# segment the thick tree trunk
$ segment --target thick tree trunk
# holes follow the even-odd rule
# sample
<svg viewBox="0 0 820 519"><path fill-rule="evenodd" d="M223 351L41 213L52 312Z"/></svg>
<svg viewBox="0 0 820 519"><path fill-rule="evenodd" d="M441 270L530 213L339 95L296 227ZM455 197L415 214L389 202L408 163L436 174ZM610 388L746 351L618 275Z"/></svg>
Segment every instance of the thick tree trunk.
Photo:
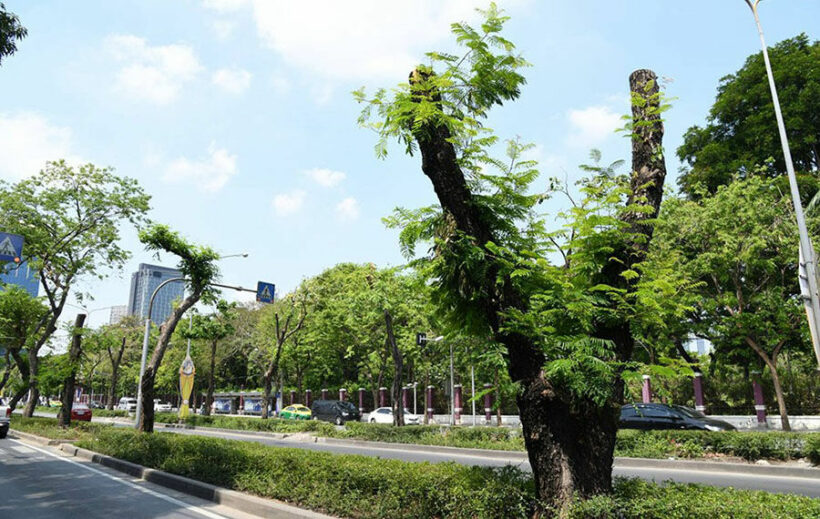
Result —
<svg viewBox="0 0 820 519"><path fill-rule="evenodd" d="M791 431L789 419L782 387L777 370L776 363L772 361L769 366L773 381L773 383L781 419L781 426L783 431Z"/></svg>
<svg viewBox="0 0 820 519"><path fill-rule="evenodd" d="M270 372L266 372L264 378L264 389L262 403L262 412L261 419L267 419L269 416L268 408L269 409L271 400L272 384L272 375Z"/></svg>
<svg viewBox="0 0 820 519"><path fill-rule="evenodd" d="M385 321L387 334L387 345L390 349L394 360L394 374L391 392L393 419L393 426L404 426L404 413L401 384L403 367L402 356L397 346L393 330L392 317L388 310L384 310Z"/></svg>
<svg viewBox="0 0 820 519"><path fill-rule="evenodd" d="M501 427L503 422L502 417L502 404L500 386L500 378L499 371L497 368L495 371L495 377L494 381L495 385L496 409L496 416L497 426Z"/></svg>
<svg viewBox="0 0 820 519"><path fill-rule="evenodd" d="M108 349L109 358L111 362L112 370L111 384L108 395L108 401L106 407L109 410L113 410L116 399L116 394L119 374L119 370L127 339L123 336L121 345L116 355L115 355Z"/></svg>
<svg viewBox="0 0 820 519"><path fill-rule="evenodd" d="M32 417L36 407L39 402L39 391L37 382L37 378L39 369L39 361L36 350L33 349L28 351L28 367L29 371L28 376L28 385L29 397L23 412L23 416L28 418Z"/></svg>
<svg viewBox="0 0 820 519"><path fill-rule="evenodd" d="M186 311L199 301L202 294L201 289L193 292L187 297L174 309L169 317L161 327L157 345L145 370L142 386L142 406L139 426L138 431L149 433L153 432L154 424L154 387L156 375L171 337L178 323Z"/></svg>
<svg viewBox="0 0 820 519"><path fill-rule="evenodd" d="M585 497L610 491L612 460L617 424L616 402L622 398L622 383L616 383L611 404L598 407L575 396L557 393L543 376L544 356L530 337L504 331L502 316L512 309L527 313L527 302L509 278L499 280L499 266L488 259L483 285L464 296L473 298L477 308L484 313L496 341L506 346L509 376L522 387L518 402L525 440L539 498L563 512L574 496ZM643 102L633 102L633 173L631 179L632 192L627 203L629 207L640 206L652 209L627 212L623 217L633 233L632 239L618 251L600 274L601 282L629 290L633 288L620 274L645 257L653 229L647 221L656 218L660 204L666 171L661 143L664 129L657 110L660 98L655 74L647 70L638 70L630 76L630 91ZM473 198L461 168L449 128L432 121L413 131L422 156L422 170L430 180L447 218L476 245L484 247L491 241L496 243L492 225L483 218ZM612 341L618 361L630 360L634 346L628 322L603 324L594 331L594 336ZM425 92L427 73L416 69L409 77L416 97L435 102L441 100L436 92ZM443 249L444 260L457 263L453 268L462 269L457 251ZM454 241L450 248L460 246Z"/></svg>
<svg viewBox="0 0 820 519"><path fill-rule="evenodd" d="M210 408L213 402L214 396L215 364L215 358L217 345L217 341L213 340L211 345L210 368L208 379L208 386L205 405L205 409L202 414L208 416L210 413Z"/></svg>
<svg viewBox="0 0 820 519"><path fill-rule="evenodd" d="M10 353L7 349L5 355L5 368L2 380L0 380L0 391L1 393L9 379L15 365L11 362Z"/></svg>
<svg viewBox="0 0 820 519"><path fill-rule="evenodd" d="M82 336L81 329L85 323L86 314L78 314L75 320L72 336L72 341L68 356L69 369L63 381L63 388L61 396L62 405L57 417L61 427L67 427L70 425L71 413L73 407L76 375L81 354L82 354Z"/></svg>

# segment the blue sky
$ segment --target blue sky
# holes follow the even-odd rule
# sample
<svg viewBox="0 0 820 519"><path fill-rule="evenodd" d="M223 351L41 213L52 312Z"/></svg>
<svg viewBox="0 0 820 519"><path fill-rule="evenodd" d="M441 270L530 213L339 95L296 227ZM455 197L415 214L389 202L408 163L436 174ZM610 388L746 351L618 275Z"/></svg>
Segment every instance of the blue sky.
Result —
<svg viewBox="0 0 820 519"><path fill-rule="evenodd" d="M402 264L395 232L383 227L380 219L397 206L415 207L432 203L435 197L415 158L405 157L397 145L386 162L374 158L374 134L356 127L358 110L349 92L358 87L391 86L402 81L426 50L452 50L449 22L475 19L472 8L488 4L471 0L426 0L407 2L376 0L327 1L231 0L54 1L4 0L7 9L19 15L30 34L0 69L0 177L11 182L35 173L48 160L60 158L112 166L121 174L137 178L153 197L151 219L170 224L191 239L212 246L224 254L250 252L250 258L222 260L223 281L249 287L264 279L287 291L301 280L341 261L373 262L381 266ZM586 161L590 147L602 149L605 162L629 158L629 141L612 132L628 109L628 74L636 68L651 68L667 79L667 94L677 98L667 117L666 142L672 186L679 166L673 154L688 126L702 123L713 100L719 78L738 69L748 55L760 49L754 22L743 0L575 0L512 0L498 2L511 17L506 33L533 66L526 71L528 83L519 102L495 110L488 124L503 138L516 137L536 144L533 157L541 161L543 175L578 179L577 165ZM811 39L820 39L820 3L815 0L764 0L761 11L769 44L805 31ZM139 262L154 262L128 230L123 243L135 253L128 267L103 282L87 280L81 288L96 296L89 309L127 303L130 274ZM94 327L107 321L108 311L98 311L89 318ZM172 267L175 259L163 256L161 263Z"/></svg>

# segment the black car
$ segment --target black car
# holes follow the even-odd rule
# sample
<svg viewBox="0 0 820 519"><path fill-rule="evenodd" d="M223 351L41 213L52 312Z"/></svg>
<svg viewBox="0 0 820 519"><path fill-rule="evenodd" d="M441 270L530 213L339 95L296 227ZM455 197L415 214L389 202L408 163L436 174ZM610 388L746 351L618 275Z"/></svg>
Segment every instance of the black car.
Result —
<svg viewBox="0 0 820 519"><path fill-rule="evenodd" d="M734 426L726 422L709 418L699 412L684 406L653 403L637 403L622 406L620 416L620 429L640 429L644 430L657 429L679 429L720 431L735 430Z"/></svg>
<svg viewBox="0 0 820 519"><path fill-rule="evenodd" d="M332 422L337 425L341 425L348 421L359 421L361 417L358 408L353 404L349 402L336 400L320 400L313 401L311 406L312 416L315 419Z"/></svg>

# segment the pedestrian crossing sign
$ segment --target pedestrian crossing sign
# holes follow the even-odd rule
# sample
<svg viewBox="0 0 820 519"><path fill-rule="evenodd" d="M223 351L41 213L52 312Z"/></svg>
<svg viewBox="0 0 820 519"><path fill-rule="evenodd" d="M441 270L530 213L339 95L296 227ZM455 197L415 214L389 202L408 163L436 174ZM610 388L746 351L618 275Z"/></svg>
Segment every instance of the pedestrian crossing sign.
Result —
<svg viewBox="0 0 820 519"><path fill-rule="evenodd" d="M271 303L274 301L275 291L275 284L259 281L257 285L257 294L256 301L266 303Z"/></svg>

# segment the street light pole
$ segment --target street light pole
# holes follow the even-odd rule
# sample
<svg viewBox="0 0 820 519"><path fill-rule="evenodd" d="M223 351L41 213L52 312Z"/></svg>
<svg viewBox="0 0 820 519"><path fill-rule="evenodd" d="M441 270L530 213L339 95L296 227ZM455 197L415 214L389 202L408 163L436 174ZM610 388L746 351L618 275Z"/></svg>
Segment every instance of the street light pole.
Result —
<svg viewBox="0 0 820 519"><path fill-rule="evenodd" d="M753 13L760 37L763 55L774 106L787 172L798 228L800 247L800 253L804 260L809 291L808 297L810 312L807 312L810 323L810 331L819 371L820 369L820 339L817 335L820 331L820 297L818 293L816 255L809 237L806 225L789 144L767 48L758 12L758 6L761 0L744 0Z"/></svg>

